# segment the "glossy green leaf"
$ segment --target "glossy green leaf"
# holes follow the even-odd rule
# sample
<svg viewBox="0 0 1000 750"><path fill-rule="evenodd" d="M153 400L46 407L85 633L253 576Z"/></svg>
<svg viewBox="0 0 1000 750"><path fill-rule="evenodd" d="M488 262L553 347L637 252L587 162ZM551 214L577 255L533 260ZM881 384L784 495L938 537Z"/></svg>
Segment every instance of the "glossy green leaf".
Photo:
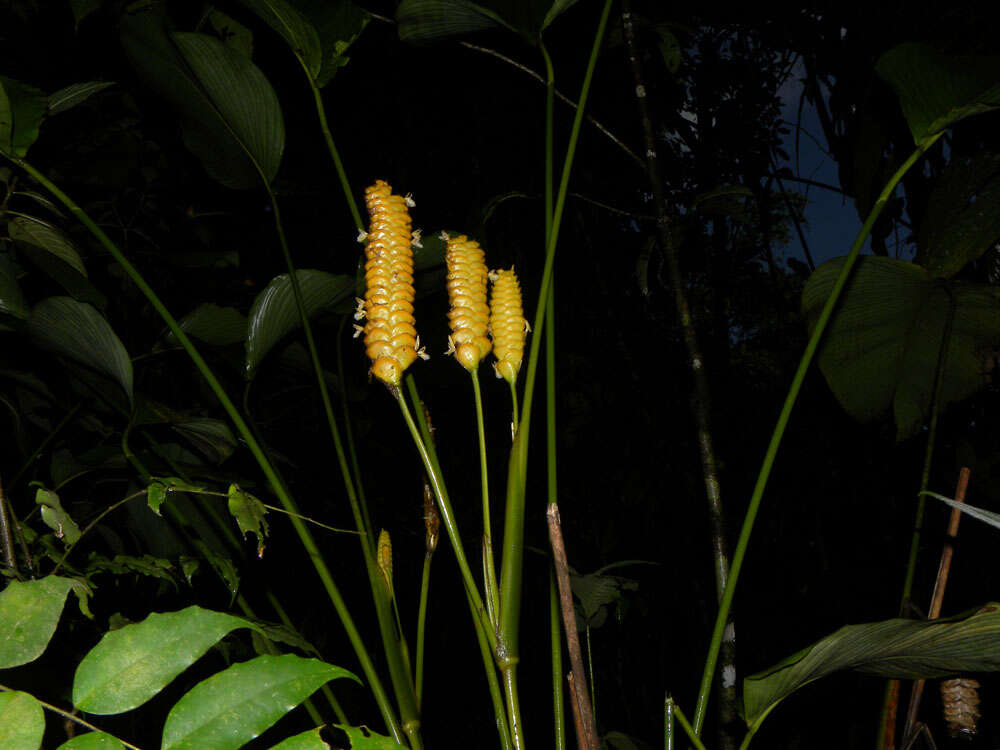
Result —
<svg viewBox="0 0 1000 750"><path fill-rule="evenodd" d="M1000 341L1000 288L971 283L951 282L934 278L928 271L914 264L881 257L861 257L828 328L819 353L819 366L838 401L854 418L866 423L878 419L892 407L899 441L915 434L929 415L934 379L949 306L954 304L954 315L941 396L943 406L965 398L983 386L983 352ZM803 292L803 306L811 330L839 274L844 259L840 258L823 263L810 277Z"/></svg>
<svg viewBox="0 0 1000 750"><path fill-rule="evenodd" d="M396 16L400 39L406 42L417 43L428 43L481 31L506 28L512 31L517 30L494 11L468 0L402 0L397 9Z"/></svg>
<svg viewBox="0 0 1000 750"><path fill-rule="evenodd" d="M269 351L287 334L299 328L301 324L290 279L286 273L274 278L257 297L250 311L246 349L245 376L251 380L260 363ZM354 278L346 275L336 275L314 270L297 270L297 276L302 292L305 309L310 318L351 296L354 289Z"/></svg>
<svg viewBox="0 0 1000 750"><path fill-rule="evenodd" d="M907 42L893 48L881 56L876 65L877 72L896 92L914 140L918 144L966 117L1000 107L1000 57L944 56L928 44Z"/></svg>
<svg viewBox="0 0 1000 750"><path fill-rule="evenodd" d="M352 750L405 750L405 747L397 743L391 738L374 732L366 726L356 727L334 724L334 726L346 733L351 743Z"/></svg>
<svg viewBox="0 0 1000 750"><path fill-rule="evenodd" d="M317 728L298 734L272 746L271 750L329 750L330 745L323 740L320 734L323 727L317 727Z"/></svg>
<svg viewBox="0 0 1000 750"><path fill-rule="evenodd" d="M168 22L161 8L123 16L120 27L123 47L142 79L151 89L168 102L179 118L185 144L201 161L209 175L228 187L240 189L260 187L262 179L270 183L278 171L284 146L284 125L276 95L264 76L246 57L212 37L189 33L170 34Z"/></svg>
<svg viewBox="0 0 1000 750"><path fill-rule="evenodd" d="M152 614L141 622L107 633L85 657L77 669L73 685L73 703L80 710L94 714L113 714L131 710L152 698L224 636L236 628L256 627L241 618L192 606L177 612Z"/></svg>
<svg viewBox="0 0 1000 750"><path fill-rule="evenodd" d="M244 663L236 664L202 682L186 694L170 711L163 732L162 750L200 750L206 748L225 750L238 748L261 733L328 681L345 677L358 679L347 670L319 661L288 654L280 656L261 656Z"/></svg>
<svg viewBox="0 0 1000 750"><path fill-rule="evenodd" d="M262 554L264 546L263 542L268 532L268 525L265 517L267 510L258 498L242 490L235 482L228 488L228 510L237 522L240 532L244 537L251 532L256 536L258 544L258 555Z"/></svg>
<svg viewBox="0 0 1000 750"><path fill-rule="evenodd" d="M23 582L12 580L0 594L0 670L31 663L43 653L56 629L68 594L73 586L71 579L54 576L48 576L41 579Z"/></svg>
<svg viewBox="0 0 1000 750"><path fill-rule="evenodd" d="M45 729L44 713L42 707L32 695L18 691L0 692L0 746L5 750L39 750Z"/></svg>
<svg viewBox="0 0 1000 750"><path fill-rule="evenodd" d="M60 355L65 356L105 374L121 385L128 397L130 403L134 403L132 363L126 350L107 322L92 306L67 297L53 297L44 300L35 307L29 319L29 331L40 345Z"/></svg>
<svg viewBox="0 0 1000 750"><path fill-rule="evenodd" d="M115 82L101 81L89 81L69 85L53 93L48 96L48 112L50 116L62 113L76 106L90 97L112 86L116 85Z"/></svg>
<svg viewBox="0 0 1000 750"><path fill-rule="evenodd" d="M929 270L932 275L948 278L956 274L968 263L981 257L1000 236L1000 154L985 152L970 156L954 158L942 174L929 199L918 237L918 248L915 261Z"/></svg>
<svg viewBox="0 0 1000 750"><path fill-rule="evenodd" d="M29 219L22 217L13 217L8 226L9 236L23 249L27 245L52 254L74 269L85 278L87 274L83 261L70 238L58 229L50 224L37 220Z"/></svg>
<svg viewBox="0 0 1000 750"><path fill-rule="evenodd" d="M67 545L75 544L81 536L81 532L78 526L62 506L58 494L47 489L39 488L36 492L35 504L40 506L42 520L49 528L53 530L57 538L61 539Z"/></svg>
<svg viewBox="0 0 1000 750"><path fill-rule="evenodd" d="M749 726L757 723L779 702L808 683L839 670L851 669L894 679L915 679L944 677L963 672L1000 671L1000 604L989 603L977 611L948 619L929 621L897 619L844 627L768 669L744 679L744 716Z"/></svg>
<svg viewBox="0 0 1000 750"><path fill-rule="evenodd" d="M200 305L179 321L179 326L188 336L216 346L224 346L244 342L247 330L247 317L232 307L223 307L210 302ZM169 331L165 338L170 344L177 344L176 337Z"/></svg>
<svg viewBox="0 0 1000 750"><path fill-rule="evenodd" d="M319 76L322 64L322 48L317 31L309 21L287 0L240 0L284 39L311 77L315 79Z"/></svg>
<svg viewBox="0 0 1000 750"><path fill-rule="evenodd" d="M14 157L23 158L37 138L41 124L44 119L47 106L46 97L40 90L10 78L0 75L0 153L8 154Z"/></svg>
<svg viewBox="0 0 1000 750"><path fill-rule="evenodd" d="M5 258L0 258L0 314L6 314L21 319L26 319L29 315L29 309L23 293L17 281L15 270L11 264L7 262Z"/></svg>
<svg viewBox="0 0 1000 750"><path fill-rule="evenodd" d="M90 732L75 737L59 746L56 750L124 750L125 746L117 739L113 736L102 732Z"/></svg>

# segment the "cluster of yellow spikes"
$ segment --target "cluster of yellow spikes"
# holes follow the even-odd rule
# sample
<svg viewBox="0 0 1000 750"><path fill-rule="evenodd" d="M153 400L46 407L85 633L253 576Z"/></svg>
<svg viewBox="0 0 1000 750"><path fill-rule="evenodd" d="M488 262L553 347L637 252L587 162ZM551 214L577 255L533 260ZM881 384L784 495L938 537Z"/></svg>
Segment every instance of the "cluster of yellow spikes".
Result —
<svg viewBox="0 0 1000 750"><path fill-rule="evenodd" d="M419 235L412 232L408 207L413 204L408 197L394 195L386 182L379 180L364 192L370 220L366 241L366 292L354 317L367 320L364 326L356 326L359 335L363 332L366 351L372 362L371 373L389 386L398 385L406 368L418 357L427 358L419 343L413 313L414 298L412 244L419 241ZM488 272L483 251L476 242L463 235L453 237L443 234L446 245L447 285L450 303L449 320L451 327L448 350L468 371L474 371L485 356L493 349L497 360L494 364L495 373L513 385L521 364L528 325L524 317L519 283L513 269ZM492 298L487 305L487 281L493 281Z"/></svg>

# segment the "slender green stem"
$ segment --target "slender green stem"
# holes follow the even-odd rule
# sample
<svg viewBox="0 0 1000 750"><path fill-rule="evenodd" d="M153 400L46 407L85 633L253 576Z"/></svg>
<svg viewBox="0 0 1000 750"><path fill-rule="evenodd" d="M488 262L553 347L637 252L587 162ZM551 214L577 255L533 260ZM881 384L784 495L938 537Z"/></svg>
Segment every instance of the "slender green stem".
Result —
<svg viewBox="0 0 1000 750"><path fill-rule="evenodd" d="M31 456L25 461L8 484L7 491L11 492L25 472L30 468L37 459L59 435L64 427L69 424L72 419L82 406L82 402L79 402L67 412L57 425L48 434L39 444L33 452Z"/></svg>
<svg viewBox="0 0 1000 750"><path fill-rule="evenodd" d="M693 725L697 734L703 728L706 709L723 634L753 527L780 444L805 377L836 304L872 227L905 174L940 137L939 133L921 144L892 177L879 196L853 244L828 299L821 312L800 361L768 446L750 501L732 561L729 578L720 603L700 684Z"/></svg>
<svg viewBox="0 0 1000 750"><path fill-rule="evenodd" d="M357 203L352 192L341 158L333 140L325 113L320 90L312 77L306 69L306 75L312 91L320 124L328 150L332 158L352 216L357 229L362 232L364 227Z"/></svg>
<svg viewBox="0 0 1000 750"><path fill-rule="evenodd" d="M672 695L666 694L664 702L664 746L665 750L674 750L674 705Z"/></svg>
<svg viewBox="0 0 1000 750"><path fill-rule="evenodd" d="M489 618L494 629L497 625L498 593L493 548L486 445L481 391L477 370L473 368L470 372L474 392L480 460L483 526L483 564L485 596Z"/></svg>
<svg viewBox="0 0 1000 750"><path fill-rule="evenodd" d="M511 397L512 409L511 434L512 440L515 438L519 428L519 409L516 386L516 382L508 382L509 390Z"/></svg>
<svg viewBox="0 0 1000 750"><path fill-rule="evenodd" d="M422 572L417 624L415 678L415 691L418 708L422 709L422 696L425 650L425 630L431 566L434 551L426 550Z"/></svg>
<svg viewBox="0 0 1000 750"><path fill-rule="evenodd" d="M210 368L172 315L142 276L107 236L76 203L41 173L22 159L11 160L31 175L67 208L86 227L117 262L158 313L192 360L202 377L212 390L254 457L285 510L294 512L298 510L290 494L286 491L244 420ZM319 550L308 529L301 521L293 517L293 526L331 601L354 649L386 725L396 741L403 744L403 733L359 632Z"/></svg>
<svg viewBox="0 0 1000 750"><path fill-rule="evenodd" d="M700 739L689 721L678 705L673 704L673 713L675 718L685 732L688 738L697 750L706 750L705 746Z"/></svg>
<svg viewBox="0 0 1000 750"><path fill-rule="evenodd" d="M362 477L355 444L347 397L346 376L344 365L343 350L344 333L347 329L349 316L343 315L338 326L336 349L337 371L341 386L339 390L349 459L351 466L351 471L356 483L356 490L363 513L366 526L366 533L373 539L372 522L366 499Z"/></svg>
<svg viewBox="0 0 1000 750"><path fill-rule="evenodd" d="M556 750L566 750L565 712L564 703L562 641L560 605L554 573L550 568L549 583L549 612L551 655L551 685L553 700L553 721L554 743Z"/></svg>

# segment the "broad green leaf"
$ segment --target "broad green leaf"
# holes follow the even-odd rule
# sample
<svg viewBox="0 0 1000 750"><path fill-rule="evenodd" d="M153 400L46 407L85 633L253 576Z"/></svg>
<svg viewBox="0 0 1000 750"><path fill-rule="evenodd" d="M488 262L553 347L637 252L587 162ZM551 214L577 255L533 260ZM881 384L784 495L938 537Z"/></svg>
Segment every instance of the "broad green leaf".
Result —
<svg viewBox="0 0 1000 750"><path fill-rule="evenodd" d="M25 582L11 581L0 594L0 670L31 663L44 652L58 624L68 594L72 587L72 581L67 578L48 576L41 579Z"/></svg>
<svg viewBox="0 0 1000 750"><path fill-rule="evenodd" d="M287 334L299 328L301 324L289 275L284 273L274 278L257 297L250 311L246 347L245 377L252 379L260 363L269 351ZM336 275L314 270L296 270L305 309L310 318L349 297L354 291L354 279L346 275Z"/></svg>
<svg viewBox="0 0 1000 750"><path fill-rule="evenodd" d="M154 478L147 487L147 501L149 506L157 515L161 515L159 508L166 500L169 492L201 492L205 487L192 484L175 477L168 477L164 478Z"/></svg>
<svg viewBox="0 0 1000 750"><path fill-rule="evenodd" d="M125 746L114 736L101 732L89 732L89 733L78 736L60 745L56 750L124 750Z"/></svg>
<svg viewBox="0 0 1000 750"><path fill-rule="evenodd" d="M128 353L105 319L91 306L68 297L51 297L38 304L33 310L29 319L29 330L41 346L63 356L69 357L110 377L124 389L130 403L134 403L132 365Z"/></svg>
<svg viewBox="0 0 1000 750"><path fill-rule="evenodd" d="M0 314L4 314L21 319L26 319L29 315L29 309L23 293L17 281L14 269L5 259L0 259Z"/></svg>
<svg viewBox="0 0 1000 750"><path fill-rule="evenodd" d="M79 709L88 713L104 715L124 712L143 704L159 692L224 636L235 629L256 626L241 618L192 606L176 612L152 614L141 622L107 633L85 657L77 669L73 686L73 703Z"/></svg>
<svg viewBox="0 0 1000 750"><path fill-rule="evenodd" d="M126 555L115 555L112 560L96 553L91 553L88 558L87 571L89 575L105 572L120 575L135 574L163 580L177 587L177 579L174 573L174 566L169 560L146 554L141 557Z"/></svg>
<svg viewBox="0 0 1000 750"><path fill-rule="evenodd" d="M861 257L828 328L819 353L819 366L832 390L846 411L861 422L871 422L893 408L899 441L915 434L928 416L938 356L950 304L954 306L954 315L941 395L942 407L970 396L984 384L982 353L1000 341L1000 288L976 284L935 279L928 271L914 264L881 257ZM840 271L843 257L823 263L810 277L803 292L803 305L811 331Z"/></svg>
<svg viewBox="0 0 1000 750"><path fill-rule="evenodd" d="M966 117L1000 107L1000 57L948 56L923 43L907 42L897 46L882 55L876 64L877 73L895 90L916 145Z"/></svg>
<svg viewBox="0 0 1000 750"><path fill-rule="evenodd" d="M583 575L572 574L570 578L572 591L580 603L585 624L593 628L600 628L606 620L608 607L623 600L625 591L638 591L638 582L628 578L597 573Z"/></svg>
<svg viewBox="0 0 1000 750"><path fill-rule="evenodd" d="M284 125L276 95L264 76L247 58L212 37L189 33L170 34L167 20L161 9L123 15L120 27L123 47L142 79L151 89L168 102L179 118L185 144L201 161L209 175L227 187L242 189L260 187L262 178L269 183L278 171L284 146Z"/></svg>
<svg viewBox="0 0 1000 750"><path fill-rule="evenodd" d="M240 0L285 40L308 73L315 80L319 76L322 64L322 48L317 31L309 21L287 0Z"/></svg>
<svg viewBox="0 0 1000 750"><path fill-rule="evenodd" d="M317 728L298 734L272 746L271 750L329 750L330 745L322 739L320 733L323 727L317 727Z"/></svg>
<svg viewBox="0 0 1000 750"><path fill-rule="evenodd" d="M398 744L391 738L374 732L366 726L357 727L334 724L332 725L345 732L350 740L352 750L405 750L404 746Z"/></svg>
<svg viewBox="0 0 1000 750"><path fill-rule="evenodd" d="M468 0L402 0L397 9L396 16L400 39L406 42L417 43L432 42L486 30L507 28L512 31L517 30L494 11Z"/></svg>
<svg viewBox="0 0 1000 750"><path fill-rule="evenodd" d="M38 136L40 127L45 115L47 104L45 94L38 89L0 75L0 152L19 158L23 158Z"/></svg>
<svg viewBox="0 0 1000 750"><path fill-rule="evenodd" d="M253 58L253 33L244 25L218 9L213 9L206 19L208 24L224 44L248 58Z"/></svg>
<svg viewBox="0 0 1000 750"><path fill-rule="evenodd" d="M22 249L28 246L50 253L74 269L82 276L87 277L87 272L81 257L71 239L54 226L45 222L21 217L15 217L10 220L8 227L9 235Z"/></svg>
<svg viewBox="0 0 1000 750"><path fill-rule="evenodd" d="M216 346L222 346L239 343L245 340L247 329L247 317L232 307L222 307L213 303L206 303L200 305L178 322L179 326L188 336ZM176 337L169 331L164 339L172 344L177 344Z"/></svg>
<svg viewBox="0 0 1000 750"><path fill-rule="evenodd" d="M309 19L319 35L322 47L322 65L315 83L321 88L327 85L339 69L347 64L349 60L346 53L359 37L371 19L371 14L348 0L340 0L334 3L323 0L294 0L295 6Z"/></svg>
<svg viewBox="0 0 1000 750"><path fill-rule="evenodd" d="M948 278L955 275L968 263L981 257L1000 236L1000 154L985 152L970 156L955 158L944 171L929 199L918 237L918 249L915 261L929 270L932 275Z"/></svg>
<svg viewBox="0 0 1000 750"><path fill-rule="evenodd" d="M36 699L30 694L18 691L0 692L0 746L5 750L39 750L45 729L45 722L43 709Z"/></svg>
<svg viewBox="0 0 1000 750"><path fill-rule="evenodd" d="M55 115L66 111L79 104L91 96L114 85L116 82L100 81L88 81L69 85L53 93L48 96L48 115Z"/></svg>
<svg viewBox="0 0 1000 750"><path fill-rule="evenodd" d="M948 619L925 621L897 619L844 627L768 669L744 679L744 716L749 726L757 723L779 702L806 684L839 670L851 669L890 678L907 680L944 677L963 672L1000 671L1000 604L990 603L976 611Z"/></svg>
<svg viewBox="0 0 1000 750"><path fill-rule="evenodd" d="M78 526L63 508L58 494L47 489L39 488L36 492L35 504L40 506L42 519L45 524L54 531L56 536L68 545L75 544L81 536L81 532Z"/></svg>
<svg viewBox="0 0 1000 750"><path fill-rule="evenodd" d="M264 548L264 539L268 533L268 525L265 517L267 510L258 498L242 490L235 482L228 488L228 505L229 511L236 521L241 533L245 538L248 533L254 533L257 539L258 547L258 556L262 556Z"/></svg>
<svg viewBox="0 0 1000 750"><path fill-rule="evenodd" d="M188 692L170 711L163 732L162 750L235 749L262 733L285 714L330 680L346 677L357 680L355 676L346 670L320 661L288 654L280 656L263 656L235 665L205 680Z"/></svg>
<svg viewBox="0 0 1000 750"><path fill-rule="evenodd" d="M237 441L227 423L220 420L209 418L195 418L173 423L171 428L189 440L214 466L222 463L233 454L237 447Z"/></svg>

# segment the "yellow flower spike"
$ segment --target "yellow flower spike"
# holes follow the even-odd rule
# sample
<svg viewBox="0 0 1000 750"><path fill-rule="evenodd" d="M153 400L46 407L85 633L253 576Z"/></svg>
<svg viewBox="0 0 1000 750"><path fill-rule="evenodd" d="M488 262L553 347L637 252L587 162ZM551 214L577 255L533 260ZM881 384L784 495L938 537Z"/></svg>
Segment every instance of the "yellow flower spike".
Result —
<svg viewBox="0 0 1000 750"><path fill-rule="evenodd" d="M392 546L390 537L388 532L383 529L380 533L377 545L377 562L379 569L387 588L390 598L393 596L393 577Z"/></svg>
<svg viewBox="0 0 1000 750"><path fill-rule="evenodd" d="M365 197L370 219L369 229L364 238L366 242L366 293L355 317L367 319L363 329L366 352L372 362L371 374L390 386L398 385L406 368L419 356L425 356L419 347L413 314L413 273L411 221L407 206L412 202L402 196L392 194L390 186L382 180L378 180L365 190Z"/></svg>
<svg viewBox="0 0 1000 750"><path fill-rule="evenodd" d="M490 333L493 339L494 351L497 360L493 365L498 378L503 378L513 385L521 365L526 335L530 328L523 314L521 291L516 274L512 267L510 270L500 269L491 273L489 277L493 284L490 308Z"/></svg>
<svg viewBox="0 0 1000 750"><path fill-rule="evenodd" d="M492 345L487 335L489 320L489 308L487 304L487 290L488 272L483 251L478 243L463 235L455 237L446 237L447 286L450 304L449 319L452 332L447 353L453 353L461 365L470 371L475 370L483 357L490 352Z"/></svg>

